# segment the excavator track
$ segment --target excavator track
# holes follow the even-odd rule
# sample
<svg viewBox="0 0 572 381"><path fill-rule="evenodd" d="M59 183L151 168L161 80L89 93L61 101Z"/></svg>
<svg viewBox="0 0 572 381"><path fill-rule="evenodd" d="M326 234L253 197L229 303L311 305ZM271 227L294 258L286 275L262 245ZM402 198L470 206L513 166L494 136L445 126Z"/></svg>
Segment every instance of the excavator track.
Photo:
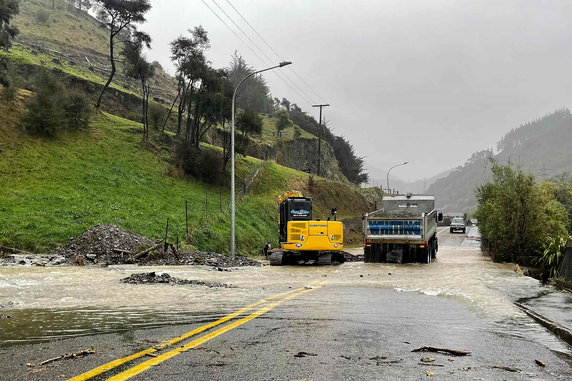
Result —
<svg viewBox="0 0 572 381"><path fill-rule="evenodd" d="M335 265L345 263L345 257L343 252L301 252L295 251L273 250L268 257L271 266L292 265Z"/></svg>

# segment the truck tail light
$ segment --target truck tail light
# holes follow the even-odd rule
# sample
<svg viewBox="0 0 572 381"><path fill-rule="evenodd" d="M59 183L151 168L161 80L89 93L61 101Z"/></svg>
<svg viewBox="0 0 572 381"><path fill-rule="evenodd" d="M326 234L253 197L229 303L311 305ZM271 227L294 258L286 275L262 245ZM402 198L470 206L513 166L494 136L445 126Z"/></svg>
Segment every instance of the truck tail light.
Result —
<svg viewBox="0 0 572 381"><path fill-rule="evenodd" d="M425 245L423 244L418 246L420 247L418 248L425 248Z"/></svg>

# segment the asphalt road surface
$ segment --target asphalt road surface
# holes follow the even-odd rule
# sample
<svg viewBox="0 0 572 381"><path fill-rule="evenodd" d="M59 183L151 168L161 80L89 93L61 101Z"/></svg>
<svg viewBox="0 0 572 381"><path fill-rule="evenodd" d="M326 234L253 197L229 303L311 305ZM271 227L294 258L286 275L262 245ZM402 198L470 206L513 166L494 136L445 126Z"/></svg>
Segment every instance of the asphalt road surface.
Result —
<svg viewBox="0 0 572 381"><path fill-rule="evenodd" d="M103 334L74 337L35 344L12 345L0 349L0 380L7 380L195 380L414 380L427 378L461 380L571 380L572 374L569 347L552 336L513 307L510 297L497 290L505 285L531 287L532 282L513 272L508 265L493 264L480 256L476 231L454 235L444 230L439 233L440 247L437 261L428 265L399 265L348 263L337 267L264 268L234 275L255 278L260 274L276 279L276 286L264 288L264 297L247 300L239 307L223 311L217 316L153 328L136 328ZM425 346L471 353L465 355L452 353L413 351ZM43 361L86 350L95 352L68 359L57 359L42 365Z"/></svg>

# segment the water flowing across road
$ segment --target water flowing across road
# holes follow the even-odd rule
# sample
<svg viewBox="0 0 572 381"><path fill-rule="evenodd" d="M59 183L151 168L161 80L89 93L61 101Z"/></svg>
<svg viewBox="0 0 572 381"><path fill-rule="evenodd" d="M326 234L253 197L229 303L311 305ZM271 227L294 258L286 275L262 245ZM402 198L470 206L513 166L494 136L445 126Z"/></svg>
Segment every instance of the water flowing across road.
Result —
<svg viewBox="0 0 572 381"><path fill-rule="evenodd" d="M212 321L253 301L286 289L308 284L318 279L328 280L328 287L352 288L361 287L391 289L404 293L413 292L435 297L451 298L465 305L486 321L490 330L500 335L522 337L539 342L556 351L570 354L569 347L530 319L513 304L517 299L551 293L550 303L560 303L570 295L556 293L533 279L517 274L513 265L493 263L480 252L477 231L474 227L465 235L440 231L440 248L437 259L429 265L415 264L370 264L354 262L337 266L253 267L237 268L227 272L216 271L207 266L152 267L126 266L112 266L105 268L67 267L0 267L0 314L5 317L0 320L0 345L4 346L107 332L126 332L132 329L187 323ZM173 277L230 284L235 288L211 288L202 286L153 284L149 285L122 284L119 280L131 274L150 271L167 272ZM440 323L460 326L467 323L451 315L450 320ZM409 317L408 324L423 324L423 317ZM325 305L332 301L316 298L310 302Z"/></svg>

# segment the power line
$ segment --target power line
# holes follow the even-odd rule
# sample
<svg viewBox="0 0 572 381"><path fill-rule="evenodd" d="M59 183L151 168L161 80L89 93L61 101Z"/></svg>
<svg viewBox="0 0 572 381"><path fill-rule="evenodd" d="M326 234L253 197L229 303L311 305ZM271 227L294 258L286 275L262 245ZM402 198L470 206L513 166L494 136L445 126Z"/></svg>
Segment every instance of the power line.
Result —
<svg viewBox="0 0 572 381"><path fill-rule="evenodd" d="M216 0L211 0L221 11L238 29L251 43L256 49L262 53L262 55L269 61L262 61L266 64L271 64L272 60L250 37L234 20L218 3ZM289 78L287 74L281 71L280 73L284 75L289 82L297 89L299 94L308 102L311 103L310 96L301 88L290 78ZM280 76L276 73L273 73L278 76Z"/></svg>
<svg viewBox="0 0 572 381"><path fill-rule="evenodd" d="M304 99L307 103L311 105L312 103L308 94L302 89L291 79L290 79L286 73L282 71L278 72L272 72L281 80L292 90ZM259 60L265 64L270 64L254 51L251 46L246 43L219 15L216 11L205 2L205 0L201 0L218 19L241 41ZM270 61L272 61L252 40L244 31L220 6L215 0L212 0L213 2L224 14L251 42L257 49L261 51L264 56ZM285 78L281 77L282 74Z"/></svg>
<svg viewBox="0 0 572 381"><path fill-rule="evenodd" d="M225 0L242 19L250 28L264 43L279 59L283 59L273 48L262 36L248 21L239 11L229 0ZM306 86L312 93L325 102L325 101L292 67L289 67L289 70L293 72Z"/></svg>

